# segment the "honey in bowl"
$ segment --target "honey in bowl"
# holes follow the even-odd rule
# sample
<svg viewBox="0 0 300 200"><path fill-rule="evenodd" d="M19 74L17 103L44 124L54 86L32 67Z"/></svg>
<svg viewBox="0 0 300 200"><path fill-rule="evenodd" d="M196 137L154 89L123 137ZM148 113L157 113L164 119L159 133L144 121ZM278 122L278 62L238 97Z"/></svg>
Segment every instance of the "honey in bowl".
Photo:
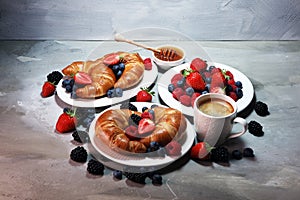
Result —
<svg viewBox="0 0 300 200"><path fill-rule="evenodd" d="M183 58L183 54L184 54L181 50L175 47L171 46L163 46L165 47L161 47L157 49L160 50L160 53L156 52L154 54L155 57L161 60L166 61L175 61L179 60Z"/></svg>
<svg viewBox="0 0 300 200"><path fill-rule="evenodd" d="M223 100L219 99L210 99L201 103L198 107L199 110L204 113L211 116L216 117L221 117L229 115L234 112L234 109L231 104Z"/></svg>

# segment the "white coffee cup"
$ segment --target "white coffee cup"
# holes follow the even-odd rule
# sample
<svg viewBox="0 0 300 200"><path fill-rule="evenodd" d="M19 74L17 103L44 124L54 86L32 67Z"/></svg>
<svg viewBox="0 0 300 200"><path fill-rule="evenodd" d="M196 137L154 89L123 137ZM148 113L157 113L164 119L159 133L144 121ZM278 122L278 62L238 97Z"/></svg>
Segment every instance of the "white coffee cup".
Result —
<svg viewBox="0 0 300 200"><path fill-rule="evenodd" d="M235 101L230 97L226 95L222 94L214 93L208 93L198 97L194 103L194 124L197 135L198 140L207 142L210 146L216 146L220 145L229 139L236 138L242 136L247 130L247 124L246 120L240 117L237 117L237 105ZM232 133L233 125L237 123L242 124L242 130L237 133Z"/></svg>

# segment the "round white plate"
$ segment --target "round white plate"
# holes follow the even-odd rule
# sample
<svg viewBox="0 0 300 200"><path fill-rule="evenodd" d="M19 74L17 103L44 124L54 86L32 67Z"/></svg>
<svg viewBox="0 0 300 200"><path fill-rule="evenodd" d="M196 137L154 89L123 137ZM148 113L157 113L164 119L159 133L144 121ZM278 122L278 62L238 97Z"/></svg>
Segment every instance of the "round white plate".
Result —
<svg viewBox="0 0 300 200"><path fill-rule="evenodd" d="M91 124L89 130L89 135L91 143L95 150L107 159L108 159L118 164L127 166L142 167L162 167L166 166L175 161L181 157L186 154L193 144L195 137L195 130L191 124L187 119L187 128L184 134L182 139L180 139L180 143L182 144L182 148L181 155L175 157L167 156L163 157L155 156L147 156L147 153L143 154L137 154L133 153L123 154L113 150L106 144L100 139L96 137L95 132L95 125L98 118L101 114L107 110L114 109L120 109L120 103L107 109L97 115ZM138 109L140 112L144 106L150 107L153 103L137 102L132 102Z"/></svg>
<svg viewBox="0 0 300 200"><path fill-rule="evenodd" d="M168 86L171 82L172 77L179 72L184 69L189 68L190 64L191 63L185 63L183 64L178 66L170 69L161 76L158 82L158 92L162 100L169 106L173 108L175 108L179 110L183 113L190 116L193 116L193 108L182 105L180 102L173 98L172 94L168 90ZM251 102L253 98L254 94L254 89L252 84L248 77L246 76L241 72L236 69L223 64L212 62L207 62L208 66L214 66L219 68L228 70L233 74L235 81L241 81L243 85L243 97L237 101L238 111L239 112L240 112L246 108Z"/></svg>
<svg viewBox="0 0 300 200"><path fill-rule="evenodd" d="M121 97L107 98L109 97L102 97L95 99L84 99L82 98L72 99L70 93L66 93L64 88L62 86L62 80L59 82L56 89L58 97L64 102L70 105L77 107L102 107L111 105L119 103L129 99L133 97L137 94L136 92L137 88L145 87L149 86L156 80L158 73L158 69L156 64L152 61L152 70L145 70L144 73L142 80L137 85L133 87L123 91L123 96Z"/></svg>

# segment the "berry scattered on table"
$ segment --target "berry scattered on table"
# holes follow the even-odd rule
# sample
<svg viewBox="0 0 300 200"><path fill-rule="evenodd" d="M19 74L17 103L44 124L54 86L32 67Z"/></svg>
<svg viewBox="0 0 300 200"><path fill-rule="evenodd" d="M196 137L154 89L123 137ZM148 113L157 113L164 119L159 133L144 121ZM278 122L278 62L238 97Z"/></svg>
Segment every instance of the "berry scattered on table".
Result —
<svg viewBox="0 0 300 200"><path fill-rule="evenodd" d="M56 123L56 131L58 131L60 133L65 133L69 132L74 131L76 127L75 126L76 119L75 115L75 111L71 110L70 111L64 112L60 115Z"/></svg>
<svg viewBox="0 0 300 200"><path fill-rule="evenodd" d="M123 172L119 170L114 170L113 173L113 177L119 180L121 180L123 176Z"/></svg>
<svg viewBox="0 0 300 200"><path fill-rule="evenodd" d="M215 162L221 162L228 163L229 161L229 152L227 148L222 146L221 147L217 147L211 150L211 156L210 156L212 161Z"/></svg>
<svg viewBox="0 0 300 200"><path fill-rule="evenodd" d="M165 146L165 148L167 155L173 156L177 156L181 155L181 151L182 149L181 144L174 140L173 140Z"/></svg>
<svg viewBox="0 0 300 200"><path fill-rule="evenodd" d="M147 174L145 173L138 173L124 172L124 176L128 179L134 182L141 184L145 184L145 179L147 178Z"/></svg>
<svg viewBox="0 0 300 200"><path fill-rule="evenodd" d="M52 96L55 92L56 88L56 86L52 83L47 81L47 82L44 83L42 87L42 89L41 96L45 98L46 97Z"/></svg>
<svg viewBox="0 0 300 200"><path fill-rule="evenodd" d="M47 75L47 81L53 83L55 85L57 85L59 82L63 77L62 73L58 71L53 71Z"/></svg>
<svg viewBox="0 0 300 200"><path fill-rule="evenodd" d="M246 157L255 157L253 149L249 147L248 147L244 149L243 152L243 156Z"/></svg>
<svg viewBox="0 0 300 200"><path fill-rule="evenodd" d="M140 88L141 90L137 93L136 100L138 102L151 102L152 100L152 96L156 95L155 94L155 92L148 88Z"/></svg>
<svg viewBox="0 0 300 200"><path fill-rule="evenodd" d="M235 159L238 160L242 159L243 155L243 153L239 150L233 150L231 154L233 156L231 157Z"/></svg>
<svg viewBox="0 0 300 200"><path fill-rule="evenodd" d="M86 162L88 154L87 156L87 152L84 147L80 146L79 146L77 147L71 151L70 156L71 160L75 161L76 162L82 163Z"/></svg>
<svg viewBox="0 0 300 200"><path fill-rule="evenodd" d="M208 143L204 142L198 142L198 143L194 145L191 149L191 153L190 154L192 158L194 158L202 160L208 160L210 158L210 154L211 150L215 147L211 147Z"/></svg>
<svg viewBox="0 0 300 200"><path fill-rule="evenodd" d="M84 131L79 130L75 130L72 134L73 140L79 143L85 143L88 139L88 133Z"/></svg>
<svg viewBox="0 0 300 200"><path fill-rule="evenodd" d="M263 128L260 123L257 123L259 122L252 120L254 121L250 121L248 124L248 131L255 136L259 137L264 135Z"/></svg>
<svg viewBox="0 0 300 200"><path fill-rule="evenodd" d="M266 103L259 101L257 101L254 108L255 112L260 116L266 116L270 114L268 109L268 105Z"/></svg>
<svg viewBox="0 0 300 200"><path fill-rule="evenodd" d="M97 175L103 175L104 171L104 165L100 162L98 160L92 159L90 160L89 161L87 166L87 170L90 174Z"/></svg>
<svg viewBox="0 0 300 200"><path fill-rule="evenodd" d="M161 185L162 183L162 176L159 174L153 174L152 178L151 176L152 182L152 184L155 185Z"/></svg>

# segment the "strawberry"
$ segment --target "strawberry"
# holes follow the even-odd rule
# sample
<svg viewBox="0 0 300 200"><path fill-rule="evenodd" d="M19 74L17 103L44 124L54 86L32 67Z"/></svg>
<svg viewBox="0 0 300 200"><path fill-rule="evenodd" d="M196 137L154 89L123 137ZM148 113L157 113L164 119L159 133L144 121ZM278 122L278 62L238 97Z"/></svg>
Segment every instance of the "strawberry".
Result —
<svg viewBox="0 0 300 200"><path fill-rule="evenodd" d="M181 144L180 144L176 141L173 140L165 146L166 152L168 155L173 156L177 156L181 155L181 151L182 149Z"/></svg>
<svg viewBox="0 0 300 200"><path fill-rule="evenodd" d="M226 80L222 72L216 72L212 74L211 79L211 88L216 87L221 87L223 88L226 82Z"/></svg>
<svg viewBox="0 0 300 200"><path fill-rule="evenodd" d="M75 83L83 85L87 85L92 83L92 80L90 76L88 76L90 75L84 72L78 72L74 75L74 79Z"/></svg>
<svg viewBox="0 0 300 200"><path fill-rule="evenodd" d="M199 72L191 70L185 70L184 69L183 74L186 78L186 80L187 84L191 86L194 90L204 90L205 88L205 83L202 77Z"/></svg>
<svg viewBox="0 0 300 200"><path fill-rule="evenodd" d="M181 103L182 104L186 106L191 106L191 97L185 94L181 96L180 96L179 100Z"/></svg>
<svg viewBox="0 0 300 200"><path fill-rule="evenodd" d="M75 115L75 111L69 110L60 115L57 121L56 125L56 129L59 133L63 133L70 132L75 130L75 122L76 120Z"/></svg>
<svg viewBox="0 0 300 200"><path fill-rule="evenodd" d="M146 58L146 60L145 58L143 62L146 70L151 70L152 68L152 63L150 58Z"/></svg>
<svg viewBox="0 0 300 200"><path fill-rule="evenodd" d="M190 68L195 71L201 72L205 70L206 70L207 66L207 63L201 59L200 58L197 58L193 59L190 65Z"/></svg>
<svg viewBox="0 0 300 200"><path fill-rule="evenodd" d="M227 83L230 85L235 85L235 81L232 79L230 79L230 81L229 79Z"/></svg>
<svg viewBox="0 0 300 200"><path fill-rule="evenodd" d="M138 102L151 102L152 100L152 96L156 95L155 94L154 91L150 91L150 89L148 88L140 88L141 90L137 93L136 100Z"/></svg>
<svg viewBox="0 0 300 200"><path fill-rule="evenodd" d="M136 126L132 125L128 126L125 130L125 134L131 139L134 139L138 138L138 130Z"/></svg>
<svg viewBox="0 0 300 200"><path fill-rule="evenodd" d="M41 96L45 98L46 97L52 96L54 93L56 89L56 86L50 82L47 81L43 84L42 89Z"/></svg>
<svg viewBox="0 0 300 200"><path fill-rule="evenodd" d="M174 98L178 100L181 98L179 97L185 94L185 91L181 88L177 87L179 88L174 88L176 89L172 92L173 98Z"/></svg>
<svg viewBox="0 0 300 200"><path fill-rule="evenodd" d="M152 114L148 112L143 112L141 115L142 118L147 118L153 120L154 119Z"/></svg>
<svg viewBox="0 0 300 200"><path fill-rule="evenodd" d="M141 136L142 135L146 133L152 132L155 128L156 127L154 122L150 119L148 118L144 118L140 120L138 127L138 132Z"/></svg>
<svg viewBox="0 0 300 200"><path fill-rule="evenodd" d="M191 152L191 154L190 154L192 158L194 158L202 160L208 160L210 155L210 151L214 148L212 147L207 143L205 142L200 142L198 143L192 147Z"/></svg>
<svg viewBox="0 0 300 200"><path fill-rule="evenodd" d="M112 53L108 55L104 58L104 61L103 59L104 64L109 65L114 65L119 63L120 61L120 57L119 55L115 53Z"/></svg>

